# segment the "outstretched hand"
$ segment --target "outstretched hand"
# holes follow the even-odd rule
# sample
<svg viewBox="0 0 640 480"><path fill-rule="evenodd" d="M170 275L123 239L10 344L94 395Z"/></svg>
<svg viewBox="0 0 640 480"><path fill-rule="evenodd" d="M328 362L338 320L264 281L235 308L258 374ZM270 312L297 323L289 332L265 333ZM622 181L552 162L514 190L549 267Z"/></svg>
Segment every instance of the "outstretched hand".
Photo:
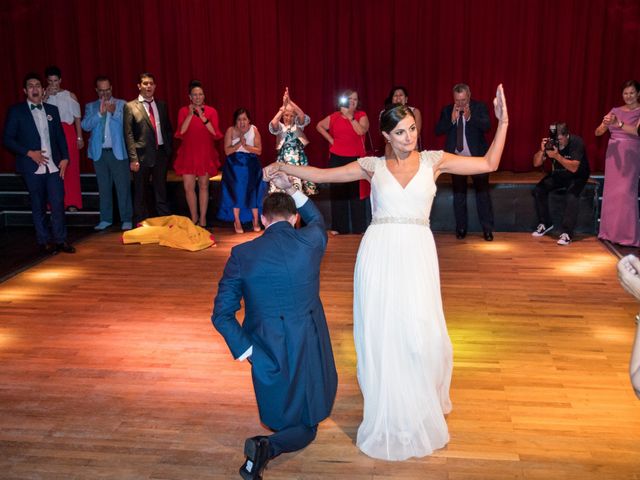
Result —
<svg viewBox="0 0 640 480"><path fill-rule="evenodd" d="M280 162L274 162L269 165L263 168L263 181L271 181L274 175L279 171L281 166Z"/></svg>
<svg viewBox="0 0 640 480"><path fill-rule="evenodd" d="M503 84L499 84L497 88L496 95L493 101L496 116L499 121L499 123L508 124L508 112L506 103L506 99L503 88Z"/></svg>
<svg viewBox="0 0 640 480"><path fill-rule="evenodd" d="M291 188L293 185L288 176L283 171L275 172L271 178L271 182L279 189L285 191Z"/></svg>
<svg viewBox="0 0 640 480"><path fill-rule="evenodd" d="M627 255L620 260L617 265L618 277L623 288L637 299L640 301L640 259L633 255Z"/></svg>

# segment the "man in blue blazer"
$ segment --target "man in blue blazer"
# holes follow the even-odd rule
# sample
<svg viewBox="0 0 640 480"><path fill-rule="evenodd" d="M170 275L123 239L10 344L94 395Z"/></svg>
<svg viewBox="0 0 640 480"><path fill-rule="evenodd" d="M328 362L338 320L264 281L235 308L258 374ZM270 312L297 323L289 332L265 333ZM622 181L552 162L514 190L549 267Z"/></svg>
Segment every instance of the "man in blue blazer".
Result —
<svg viewBox="0 0 640 480"><path fill-rule="evenodd" d="M294 188L284 173L279 173L272 179L276 186L286 191L273 193L266 198L263 205L262 222L267 228L262 236L233 248L219 284L212 317L213 324L224 338L234 358L240 360L247 359L251 362L253 383L261 421L275 434L248 438L245 443L246 460L239 471L244 480L261 479L263 470L269 460L283 452L292 452L304 448L315 438L318 423L330 415L337 388L337 377L328 329L319 293L320 266L327 242L322 215L312 202L301 192ZM242 298L245 304L244 320L241 325L236 318ZM306 226L299 229L294 228L297 217L296 206Z"/></svg>
<svg viewBox="0 0 640 480"><path fill-rule="evenodd" d="M44 92L39 74L29 73L24 77L24 91L27 97L26 101L12 106L8 111L3 138L4 145L16 155L16 172L22 175L30 195L33 221L36 231L36 238L41 250L46 253L56 253L60 251L67 253L75 253L75 248L67 243L67 233L64 209L64 176L69 160L68 149L57 107L42 102ZM46 212L47 202L51 209L51 232L49 228Z"/></svg>
<svg viewBox="0 0 640 480"><path fill-rule="evenodd" d="M487 108L483 103L472 100L469 86L461 83L453 86L453 95L454 103L443 108L440 118L435 128L435 135L446 135L445 151L453 154L467 156L483 156L489 148L484 134L490 129L490 121ZM476 205L485 240L492 241L494 224L492 205L489 189L489 173L471 176L476 192ZM456 237L460 239L465 238L467 231L467 176L451 174L454 202L454 211L456 222Z"/></svg>
<svg viewBox="0 0 640 480"><path fill-rule="evenodd" d="M88 156L93 160L98 184L100 204L100 221L95 230L104 230L113 224L113 204L112 189L115 184L122 230L130 230L132 226L132 214L130 168L123 133L123 111L126 101L112 97L112 86L109 78L105 76L98 76L95 83L98 100L87 104L85 108L85 115L82 121L82 129L91 133L89 141Z"/></svg>

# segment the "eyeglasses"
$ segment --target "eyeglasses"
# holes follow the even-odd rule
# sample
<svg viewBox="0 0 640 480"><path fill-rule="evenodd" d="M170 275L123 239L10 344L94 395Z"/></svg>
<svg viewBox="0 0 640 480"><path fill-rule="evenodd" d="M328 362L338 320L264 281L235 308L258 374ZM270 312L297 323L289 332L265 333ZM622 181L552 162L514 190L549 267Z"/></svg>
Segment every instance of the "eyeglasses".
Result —
<svg viewBox="0 0 640 480"><path fill-rule="evenodd" d="M111 91L113 89L109 88L107 89L97 89L95 90L99 93L106 93Z"/></svg>

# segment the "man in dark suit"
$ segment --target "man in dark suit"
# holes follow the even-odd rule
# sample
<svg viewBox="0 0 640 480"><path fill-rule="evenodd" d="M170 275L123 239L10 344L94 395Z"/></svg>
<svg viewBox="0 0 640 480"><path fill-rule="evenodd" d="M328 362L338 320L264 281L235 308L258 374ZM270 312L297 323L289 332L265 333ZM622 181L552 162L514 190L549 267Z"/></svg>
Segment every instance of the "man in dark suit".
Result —
<svg viewBox="0 0 640 480"><path fill-rule="evenodd" d="M167 200L166 187L166 180L168 165L172 152L172 144L173 132L169 118L166 103L153 99L156 86L154 77L150 72L140 73L138 87L140 94L137 98L127 103L124 108L123 119L124 135L131 169L134 173L134 222L138 223L150 216L148 206L145 197L149 176L151 176L155 199L156 212L158 216L166 216L171 214Z"/></svg>
<svg viewBox="0 0 640 480"><path fill-rule="evenodd" d="M305 195L294 188L284 173L279 173L271 179L277 187L287 191L273 193L266 198L263 205L262 223L267 227L262 236L233 248L219 284L212 317L213 324L224 338L234 358L239 360L248 359L252 365L252 376L261 422L276 433L269 436L256 436L245 440L245 462L239 470L244 479L261 479L263 470L269 460L283 452L292 452L304 448L315 438L318 423L330 415L337 388L337 377L327 324L319 294L320 264L328 241L321 213ZM245 304L245 314L242 326L236 318L242 298ZM296 205L306 226L296 230Z"/></svg>
<svg viewBox="0 0 640 480"><path fill-rule="evenodd" d="M461 83L453 86L453 95L454 103L443 108L440 118L435 128L435 135L446 135L445 151L456 155L473 156L484 156L488 149L488 145L484 134L490 129L490 121L487 108L483 103L472 100L469 86ZM488 241L493 240L493 231L494 223L492 205L489 189L489 174L471 175L476 192L476 202L479 219L482 226L484 239ZM460 239L465 238L467 231L467 175L452 175L452 183L456 224L456 237Z"/></svg>
<svg viewBox="0 0 640 480"><path fill-rule="evenodd" d="M16 172L22 175L30 195L33 221L36 231L36 238L41 250L46 253L75 253L75 248L68 243L64 209L64 174L69 162L68 149L57 106L42 103L44 91L38 74L30 73L24 77L24 91L28 100L11 107L7 115L3 139L5 146L16 155ZM47 202L51 209L51 232L49 228L46 212Z"/></svg>

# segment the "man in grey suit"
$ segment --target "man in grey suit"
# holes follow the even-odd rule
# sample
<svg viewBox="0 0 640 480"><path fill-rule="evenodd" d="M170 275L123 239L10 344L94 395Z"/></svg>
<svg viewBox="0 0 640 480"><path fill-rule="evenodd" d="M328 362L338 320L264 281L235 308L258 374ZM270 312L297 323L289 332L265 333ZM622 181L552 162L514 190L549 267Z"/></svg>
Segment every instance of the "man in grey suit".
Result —
<svg viewBox="0 0 640 480"><path fill-rule="evenodd" d="M123 123L124 133L130 165L130 169L134 172L134 222L138 223L150 216L149 207L145 199L145 192L150 175L151 177L155 200L155 208L158 216L170 215L170 209L167 201L166 188L166 178L169 161L171 157L173 132L169 118L166 103L155 99L154 95L156 87L154 76L147 71L139 75L138 89L140 93L138 97L125 105Z"/></svg>

